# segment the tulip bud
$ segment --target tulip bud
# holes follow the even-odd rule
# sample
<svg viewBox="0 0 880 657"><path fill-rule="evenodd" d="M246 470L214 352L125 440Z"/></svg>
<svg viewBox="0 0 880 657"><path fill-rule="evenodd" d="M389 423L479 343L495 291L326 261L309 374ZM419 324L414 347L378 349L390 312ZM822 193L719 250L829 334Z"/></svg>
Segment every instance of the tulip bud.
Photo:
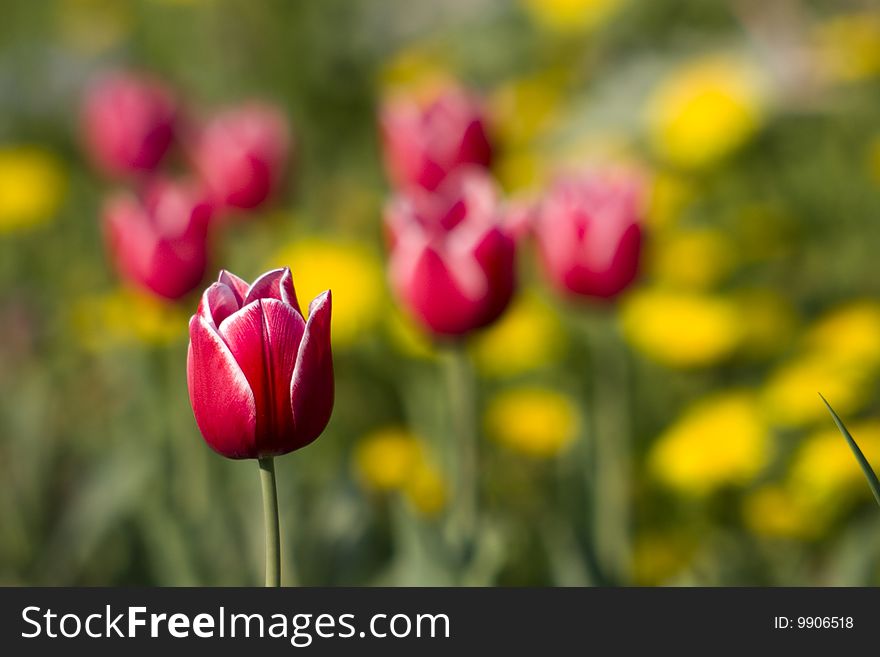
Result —
<svg viewBox="0 0 880 657"><path fill-rule="evenodd" d="M308 445L320 435L329 421L334 401L334 382L330 338L331 296L328 290L311 301L307 322L303 319L288 268L266 272L251 285L223 270L217 282L206 288L196 314L191 318L187 371L189 394L197 425L209 446L227 458L262 458L281 455Z"/></svg>
<svg viewBox="0 0 880 657"><path fill-rule="evenodd" d="M120 274L133 283L169 300L180 298L197 287L204 276L207 258L207 231L212 211L202 195L193 187L167 181L157 181L148 188L142 200L126 192L111 197L105 205L103 218L108 249Z"/></svg>
<svg viewBox="0 0 880 657"><path fill-rule="evenodd" d="M387 207L385 220L390 246L389 274L394 291L403 304L427 330L441 336L458 336L488 325L500 316L510 302L515 286L515 243L502 223L496 187L486 172L478 168L463 168L454 173L434 192L415 188L394 198Z"/></svg>
<svg viewBox="0 0 880 657"><path fill-rule="evenodd" d="M635 278L638 272L642 238L640 209L641 183L635 176L621 171L611 172L594 171L581 176L561 179L552 188L539 207L534 228L544 268L552 284L565 294L610 299L622 292Z"/></svg>
<svg viewBox="0 0 880 657"><path fill-rule="evenodd" d="M381 110L380 123L386 169L393 184L399 188L419 186L429 190L435 190L451 171L466 165L489 166L492 154L484 118L477 102L464 91L454 87L445 89L426 106L421 105L412 98L401 96L390 99Z"/></svg>
<svg viewBox="0 0 880 657"><path fill-rule="evenodd" d="M175 133L176 104L170 91L160 82L151 78L127 73L115 73L99 79L88 89L84 103L82 121L85 144L96 164L112 176L154 171L171 146Z"/></svg>
<svg viewBox="0 0 880 657"><path fill-rule="evenodd" d="M284 117L277 109L265 105L251 104L225 111L212 119L196 137L193 152L194 163L218 204L241 209L253 209L265 202L279 187L288 156L290 138Z"/></svg>

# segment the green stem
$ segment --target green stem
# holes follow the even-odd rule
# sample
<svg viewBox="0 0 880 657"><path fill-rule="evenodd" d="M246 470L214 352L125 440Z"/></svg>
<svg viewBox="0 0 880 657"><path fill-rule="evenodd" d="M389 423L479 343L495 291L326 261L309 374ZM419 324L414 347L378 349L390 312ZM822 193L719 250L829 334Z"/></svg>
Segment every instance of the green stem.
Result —
<svg viewBox="0 0 880 657"><path fill-rule="evenodd" d="M628 397L628 377L626 355L610 323L600 322L588 327L591 364L591 428L593 447L593 504L594 536L597 560L609 583L622 585L628 581L631 555L630 516L630 432Z"/></svg>
<svg viewBox="0 0 880 657"><path fill-rule="evenodd" d="M259 465L261 478L266 544L266 574L265 587L281 587L280 528L278 509L274 462L273 457L259 458Z"/></svg>
<svg viewBox="0 0 880 657"><path fill-rule="evenodd" d="M455 434L454 478L454 504L450 521L454 539L460 550L462 570L474 546L477 520L478 496L477 468L478 464L474 373L464 344L458 343L449 352L447 362L447 381L453 430Z"/></svg>

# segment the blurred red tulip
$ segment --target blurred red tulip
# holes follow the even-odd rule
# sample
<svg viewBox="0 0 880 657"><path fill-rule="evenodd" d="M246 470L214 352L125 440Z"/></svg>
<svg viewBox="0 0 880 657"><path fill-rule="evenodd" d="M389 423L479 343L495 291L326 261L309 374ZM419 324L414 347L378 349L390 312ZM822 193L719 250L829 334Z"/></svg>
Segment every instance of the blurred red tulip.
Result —
<svg viewBox="0 0 880 657"><path fill-rule="evenodd" d="M485 170L477 168L463 168L454 173L434 192L415 188L394 198L387 208L385 221L390 244L390 276L392 285L399 299L428 330L441 336L457 336L488 325L500 316L510 301L515 288L515 243L502 222L496 186Z"/></svg>
<svg viewBox="0 0 880 657"><path fill-rule="evenodd" d="M251 104L227 110L213 118L196 137L193 152L195 165L217 202L225 206L243 209L253 209L267 200L278 189L288 157L290 137L284 116L275 108L259 104Z"/></svg>
<svg viewBox="0 0 880 657"><path fill-rule="evenodd" d="M386 168L392 183L399 188L419 186L429 190L435 190L449 173L463 165L489 166L492 153L484 118L477 101L461 89L450 87L440 92L426 107L409 97L397 96L385 103L380 114L380 124Z"/></svg>
<svg viewBox="0 0 880 657"><path fill-rule="evenodd" d="M96 80L86 93L83 110L82 123L85 144L97 165L110 174L121 175L155 170L172 144L175 130L176 104L171 92L160 82L152 78L128 73L114 73Z"/></svg>
<svg viewBox="0 0 880 657"><path fill-rule="evenodd" d="M204 276L207 257L207 231L212 212L211 207L195 187L167 181L155 181L148 188L142 200L129 193L121 193L111 197L105 205L104 214L105 235L110 253L118 270L124 278L164 298L177 299L198 287Z"/></svg>
<svg viewBox="0 0 880 657"><path fill-rule="evenodd" d="M331 295L327 290L310 303L308 321L303 319L288 268L267 272L250 285L225 270L204 293L196 314L190 319L190 340L187 363L187 377L190 398L196 421L205 440L215 451L229 458L260 458L281 455L308 445L320 435L329 421L334 401L334 381L330 339Z"/></svg>
<svg viewBox="0 0 880 657"><path fill-rule="evenodd" d="M621 171L593 171L582 175L558 180L539 206L535 219L534 230L545 270L552 283L561 291L570 295L610 299L622 292L637 276L643 235L640 220L641 180L632 173Z"/></svg>

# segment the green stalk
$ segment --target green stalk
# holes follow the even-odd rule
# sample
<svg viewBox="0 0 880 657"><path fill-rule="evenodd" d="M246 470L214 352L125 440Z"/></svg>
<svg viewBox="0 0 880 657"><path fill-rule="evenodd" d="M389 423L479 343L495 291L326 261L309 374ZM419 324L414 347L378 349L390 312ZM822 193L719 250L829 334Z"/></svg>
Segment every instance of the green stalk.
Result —
<svg viewBox="0 0 880 657"><path fill-rule="evenodd" d="M475 386L473 370L464 343L458 343L450 349L447 359L447 381L453 430L455 434L454 476L454 504L450 520L453 537L460 549L461 564L463 568L474 545L477 521L478 497L478 453L476 423Z"/></svg>
<svg viewBox="0 0 880 657"><path fill-rule="evenodd" d="M264 515L266 554L266 572L265 587L280 587L281 583L280 530L274 462L273 457L259 458Z"/></svg>

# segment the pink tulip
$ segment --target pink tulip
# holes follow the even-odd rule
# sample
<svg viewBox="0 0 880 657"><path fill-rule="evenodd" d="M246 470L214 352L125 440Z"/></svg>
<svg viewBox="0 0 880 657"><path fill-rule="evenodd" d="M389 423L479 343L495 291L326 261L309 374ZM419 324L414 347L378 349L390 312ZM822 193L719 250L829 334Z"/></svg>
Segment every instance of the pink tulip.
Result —
<svg viewBox="0 0 880 657"><path fill-rule="evenodd" d="M408 97L400 96L390 99L380 111L380 124L386 169L393 184L399 188L419 186L429 190L435 190L451 171L466 165L489 166L492 153L484 118L477 102L463 90L453 87L444 90L425 107Z"/></svg>
<svg viewBox="0 0 880 657"><path fill-rule="evenodd" d="M211 120L196 137L193 150L194 163L218 204L241 209L253 209L267 200L279 187L288 157L290 137L284 117L279 111L266 105L251 104L224 111Z"/></svg>
<svg viewBox="0 0 880 657"><path fill-rule="evenodd" d="M82 121L85 143L97 165L113 176L154 171L173 143L177 108L171 92L160 82L149 77L125 73L114 73L98 79L88 90L84 102Z"/></svg>
<svg viewBox="0 0 880 657"><path fill-rule="evenodd" d="M426 329L440 336L458 336L488 325L500 316L510 302L515 286L515 242L503 225L496 187L486 172L478 168L464 168L455 172L434 192L415 188L394 198L386 210L386 224L390 245L390 262L389 271L392 287L400 300Z"/></svg>
<svg viewBox="0 0 880 657"><path fill-rule="evenodd" d="M196 314L190 320L190 340L187 364L187 376L190 399L198 427L209 446L227 458L264 458L284 454L308 445L320 435L329 421L334 401L334 381L330 339L331 295L327 290L310 302L308 321L303 319L288 268L266 272L251 285L226 271L204 293Z"/></svg>
<svg viewBox="0 0 880 657"><path fill-rule="evenodd" d="M562 292L571 295L610 299L622 292L637 276L643 235L640 220L641 182L635 175L621 171L593 171L580 176L561 179L552 188L539 207L534 228L544 268L551 282Z"/></svg>
<svg viewBox="0 0 880 657"><path fill-rule="evenodd" d="M207 257L207 231L212 212L211 207L197 190L191 186L165 181L156 181L149 186L142 200L127 192L111 197L105 205L103 217L108 248L118 270L123 277L135 284L165 298L177 299L198 287L204 276Z"/></svg>

